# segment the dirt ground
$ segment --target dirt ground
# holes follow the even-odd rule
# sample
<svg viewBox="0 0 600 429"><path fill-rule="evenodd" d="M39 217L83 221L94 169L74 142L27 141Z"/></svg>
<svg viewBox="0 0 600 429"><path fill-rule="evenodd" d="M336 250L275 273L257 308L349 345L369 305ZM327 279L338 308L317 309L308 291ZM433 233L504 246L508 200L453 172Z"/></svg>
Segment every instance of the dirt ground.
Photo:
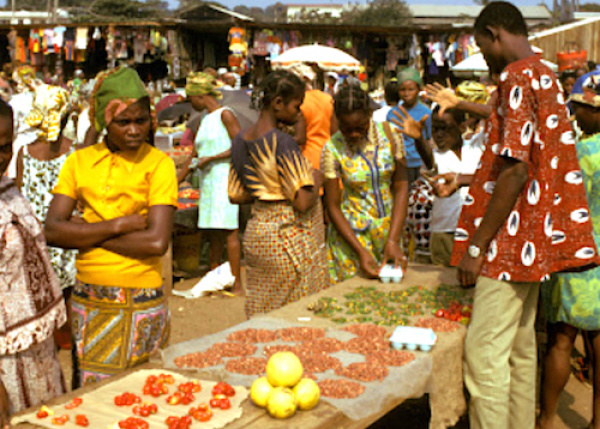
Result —
<svg viewBox="0 0 600 429"><path fill-rule="evenodd" d="M170 345L217 332L246 320L244 312L244 297L228 297L220 294L196 299L186 299L174 296L169 297L169 303L172 319L170 338ZM591 420L592 390L590 386L582 383L572 375L562 396L559 407L559 413L560 421L556 424L556 429L585 429ZM402 427L414 429L427 429L429 419L429 412L427 397L407 401L379 421L372 425L370 429L382 429ZM70 352L62 350L59 355L69 386L70 384L71 362ZM194 278L175 283L174 288L178 290L190 289L199 279ZM457 429L468 429L469 425L465 416L455 427ZM578 350L582 350L582 344L578 343Z"/></svg>

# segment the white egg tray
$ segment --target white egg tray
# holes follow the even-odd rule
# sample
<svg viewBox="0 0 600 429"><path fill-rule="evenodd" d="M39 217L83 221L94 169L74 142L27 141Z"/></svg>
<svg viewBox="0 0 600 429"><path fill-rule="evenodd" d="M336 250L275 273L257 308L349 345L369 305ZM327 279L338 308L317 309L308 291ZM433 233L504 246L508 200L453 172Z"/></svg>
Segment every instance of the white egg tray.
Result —
<svg viewBox="0 0 600 429"><path fill-rule="evenodd" d="M413 351L418 349L425 352L430 351L437 341L437 336L431 328L424 328L404 326L397 326L390 338L392 348L396 350L400 350L404 349Z"/></svg>
<svg viewBox="0 0 600 429"><path fill-rule="evenodd" d="M400 283L403 277L403 271L401 267L397 267L397 268L390 264L386 264L380 269L379 276L380 280L384 283Z"/></svg>

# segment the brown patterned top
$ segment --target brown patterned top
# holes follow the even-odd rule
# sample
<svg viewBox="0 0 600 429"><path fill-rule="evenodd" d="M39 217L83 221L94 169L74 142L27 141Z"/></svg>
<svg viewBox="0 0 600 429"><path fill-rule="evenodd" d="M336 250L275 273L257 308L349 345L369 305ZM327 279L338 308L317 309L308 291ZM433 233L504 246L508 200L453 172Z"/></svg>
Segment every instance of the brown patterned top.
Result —
<svg viewBox="0 0 600 429"><path fill-rule="evenodd" d="M28 201L24 198L10 179L2 178L0 182L0 355L19 353L47 339L55 330L66 322L66 309L58 280L50 263L41 225L35 216Z"/></svg>
<svg viewBox="0 0 600 429"><path fill-rule="evenodd" d="M302 154L298 145L291 136L278 130L273 129L259 139L251 141L245 141L241 133L234 138L232 146L232 157L228 188L229 196L233 198L249 194L256 199L264 201L293 201L299 189L306 186L314 186L311 164Z"/></svg>

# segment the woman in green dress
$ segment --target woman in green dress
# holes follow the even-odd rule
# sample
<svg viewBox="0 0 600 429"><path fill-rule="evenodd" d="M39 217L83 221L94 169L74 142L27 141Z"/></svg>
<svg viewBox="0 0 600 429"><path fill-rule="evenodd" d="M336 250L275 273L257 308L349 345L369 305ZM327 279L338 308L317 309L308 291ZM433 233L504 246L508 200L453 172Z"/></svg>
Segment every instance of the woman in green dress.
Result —
<svg viewBox="0 0 600 429"><path fill-rule="evenodd" d="M391 260L397 266L406 267L406 258L401 249L400 238L407 210L408 192L407 170L401 136L393 131L388 123L377 123L373 121L368 95L357 86L349 86L342 89L336 97L334 107L339 126L339 130L324 147L322 154L321 169L325 177L325 203L331 220L327 237L330 280L334 284L353 277L361 270L369 278L376 278L382 265Z"/></svg>
<svg viewBox="0 0 600 429"><path fill-rule="evenodd" d="M549 284L542 288L542 298L548 325L548 350L545 358L541 394L541 410L537 427L545 429L552 427L552 421L556 415L559 397L571 373L570 360L574 342L579 330L590 337L593 351L593 418L590 428L600 428L600 334L600 267L587 271L553 275ZM600 243L600 71L593 71L579 78L573 87L570 98L578 126L583 133L577 141L576 146L584 183L586 187L590 212L579 210L571 213L571 217L576 216L583 218L591 215L596 243ZM553 240L561 240L561 231L553 231Z"/></svg>

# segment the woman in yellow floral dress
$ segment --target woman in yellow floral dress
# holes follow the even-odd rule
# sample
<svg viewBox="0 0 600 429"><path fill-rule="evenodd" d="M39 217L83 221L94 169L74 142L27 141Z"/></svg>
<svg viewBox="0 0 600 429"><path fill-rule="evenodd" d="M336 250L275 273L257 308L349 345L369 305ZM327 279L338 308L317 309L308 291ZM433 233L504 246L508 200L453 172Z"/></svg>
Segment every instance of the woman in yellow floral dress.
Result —
<svg viewBox="0 0 600 429"><path fill-rule="evenodd" d="M335 111L339 124L339 130L323 148L321 165L325 180L325 203L331 219L328 231L328 256L330 279L334 284L355 276L361 268L366 277L377 278L381 266L390 261L405 268L406 258L401 249L400 237L406 215L408 195L407 169L401 137L391 130L388 123L377 123L372 120L372 113L367 94L358 87L350 86L342 89L335 98Z"/></svg>

